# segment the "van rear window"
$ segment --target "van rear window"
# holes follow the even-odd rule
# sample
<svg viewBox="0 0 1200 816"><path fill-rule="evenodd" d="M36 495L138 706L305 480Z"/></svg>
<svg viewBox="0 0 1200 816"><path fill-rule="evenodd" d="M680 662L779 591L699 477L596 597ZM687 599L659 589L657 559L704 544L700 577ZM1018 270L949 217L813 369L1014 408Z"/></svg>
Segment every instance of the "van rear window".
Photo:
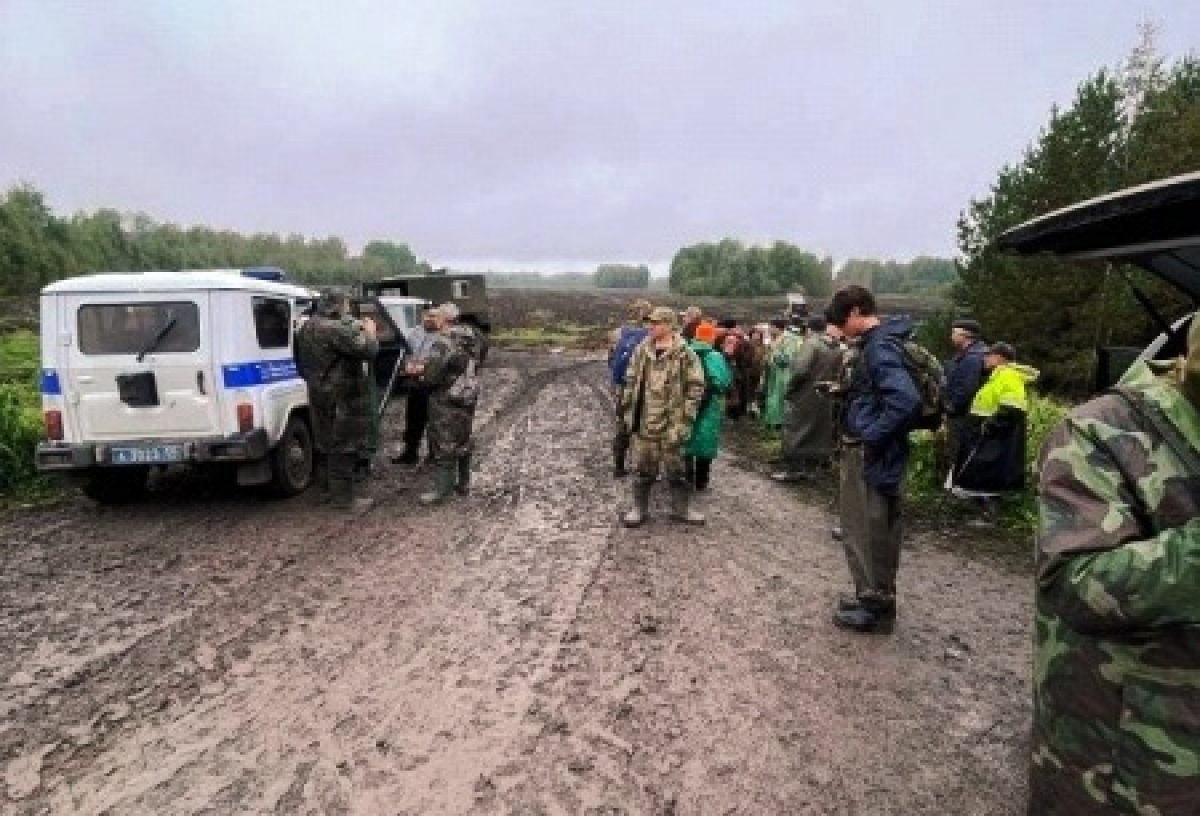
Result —
<svg viewBox="0 0 1200 816"><path fill-rule="evenodd" d="M78 311L78 331L80 352L87 355L136 354L148 349L155 353L187 353L196 351L200 345L199 309L194 302L145 302L122 304L90 304L81 306Z"/></svg>

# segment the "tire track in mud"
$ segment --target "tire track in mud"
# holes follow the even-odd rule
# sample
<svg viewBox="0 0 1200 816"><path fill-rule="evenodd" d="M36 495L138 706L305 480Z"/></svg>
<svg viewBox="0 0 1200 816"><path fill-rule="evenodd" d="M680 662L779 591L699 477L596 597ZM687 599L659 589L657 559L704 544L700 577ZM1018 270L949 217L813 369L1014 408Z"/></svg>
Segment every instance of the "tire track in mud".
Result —
<svg viewBox="0 0 1200 816"><path fill-rule="evenodd" d="M829 626L830 605L845 583L842 550L827 539L828 516L724 458L716 464L713 492L698 499L709 526L687 529L665 522L666 492L656 488L651 524L632 532L616 525L629 485L610 478L611 399L598 361L500 353L487 367L472 497L436 508L417 507L412 496L424 473L389 467L373 483L376 510L355 518L333 515L305 499L273 505L238 497L209 501L186 486L165 489L168 504L101 513L73 510L69 526L38 516L44 532L26 549L0 548L0 589L18 601L0 631L20 648L0 658L0 701L13 715L0 723L0 814L344 813L435 814L1006 814L1019 809L1027 704L1028 612L1023 577L922 545L903 556L901 626L893 638L855 638ZM69 647L114 654L27 705L19 695L50 686L55 653ZM398 410L389 417L390 438L398 438Z"/></svg>
<svg viewBox="0 0 1200 816"><path fill-rule="evenodd" d="M55 813L182 812L237 801L237 808L283 812L372 812L384 801L423 802L410 786L460 776L463 743L507 755L529 711L525 691L550 665L612 526L611 499L596 504L602 523L577 516L583 474L593 466L561 451L590 451L596 420L570 367L540 372L506 399L510 408L494 410L495 442L482 458L501 464L484 467L476 481L483 496L515 487L521 498L500 515L485 498L430 511L406 512L403 519L425 529L454 525L456 512L481 513L478 551L451 535L433 546L387 536L397 519L379 509L352 525L342 521L299 558L289 555L289 577L259 582L237 600L209 608L155 637L152 648L129 650L104 670L114 677L113 694L100 694L99 672L83 682L91 698L120 696L119 684L156 652L174 652L174 663L207 665L189 696L172 689L169 712L125 713L123 729L110 740L93 742L91 752L53 750L40 771L50 795L23 800L20 812L36 812L49 800ZM474 779L458 783L410 812L463 812L447 795L474 797ZM308 588L325 602L292 608L288 603ZM351 548L345 534L353 525L366 544ZM248 531L233 525L222 538L231 543ZM435 716L427 704L440 698L449 704ZM408 568L419 579L398 593ZM424 604L415 618L404 619L404 608ZM249 595L255 595L265 611L248 609ZM325 575L317 587L309 571ZM425 716L429 727L413 728Z"/></svg>

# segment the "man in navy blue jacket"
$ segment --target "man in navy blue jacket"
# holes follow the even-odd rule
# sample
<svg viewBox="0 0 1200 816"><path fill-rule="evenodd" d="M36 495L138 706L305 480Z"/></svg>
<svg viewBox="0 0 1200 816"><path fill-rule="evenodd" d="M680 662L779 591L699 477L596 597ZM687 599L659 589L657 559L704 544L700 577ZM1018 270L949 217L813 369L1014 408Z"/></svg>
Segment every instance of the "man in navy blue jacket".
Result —
<svg viewBox="0 0 1200 816"><path fill-rule="evenodd" d="M893 317L883 320L877 315L875 299L868 289L853 284L834 293L828 312L831 321L851 339L857 339L860 349L846 394L840 430L843 446L839 491L844 546L855 589L854 596L840 599L833 620L837 626L860 632L891 633L896 615L896 584L901 544L901 494L909 453L908 435L922 405L916 385L904 364L901 341L913 331L912 321L906 317Z"/></svg>
<svg viewBox="0 0 1200 816"><path fill-rule="evenodd" d="M955 356L945 363L946 382L944 391L947 437L947 455L952 467L958 459L958 451L968 426L968 415L972 402L984 379L984 356L987 346L981 339L981 328L978 322L967 318L953 321L950 339L956 350ZM952 486L953 480L948 477L946 487Z"/></svg>

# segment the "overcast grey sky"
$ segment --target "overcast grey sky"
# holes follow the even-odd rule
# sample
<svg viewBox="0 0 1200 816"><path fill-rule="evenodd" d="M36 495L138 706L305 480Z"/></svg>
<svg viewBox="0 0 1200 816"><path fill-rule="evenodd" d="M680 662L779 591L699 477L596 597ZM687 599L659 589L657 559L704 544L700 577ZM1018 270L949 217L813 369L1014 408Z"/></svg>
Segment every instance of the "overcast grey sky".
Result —
<svg viewBox="0 0 1200 816"><path fill-rule="evenodd" d="M493 0L102 0L0 0L0 186L30 180L60 212L111 206L168 220L234 229L343 236L354 249L373 237L405 241L423 258L467 267L582 268L603 261L667 262L680 245L730 236L757 243L781 238L834 258L954 253L954 220L969 198L985 193L1001 164L1018 159L1055 102L1065 103L1088 73L1125 58L1144 19L1160 25L1160 48L1171 58L1200 48L1200 3L1181 0L732 0Z"/></svg>

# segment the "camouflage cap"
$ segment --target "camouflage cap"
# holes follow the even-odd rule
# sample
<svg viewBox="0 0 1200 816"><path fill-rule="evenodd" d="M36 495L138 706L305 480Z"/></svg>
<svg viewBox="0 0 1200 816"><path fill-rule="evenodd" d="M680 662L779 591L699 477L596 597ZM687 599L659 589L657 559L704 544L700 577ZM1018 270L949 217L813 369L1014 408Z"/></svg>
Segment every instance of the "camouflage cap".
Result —
<svg viewBox="0 0 1200 816"><path fill-rule="evenodd" d="M640 321L646 321L653 310L652 304L644 299L636 299L628 306L628 311L630 319Z"/></svg>
<svg viewBox="0 0 1200 816"><path fill-rule="evenodd" d="M677 317L674 311L670 307L660 306L653 309L650 313L648 320L653 323L664 323L674 327L677 323Z"/></svg>
<svg viewBox="0 0 1200 816"><path fill-rule="evenodd" d="M345 301L345 296L332 290L322 290L320 293L315 305L315 313L326 316L336 314L342 311Z"/></svg>

